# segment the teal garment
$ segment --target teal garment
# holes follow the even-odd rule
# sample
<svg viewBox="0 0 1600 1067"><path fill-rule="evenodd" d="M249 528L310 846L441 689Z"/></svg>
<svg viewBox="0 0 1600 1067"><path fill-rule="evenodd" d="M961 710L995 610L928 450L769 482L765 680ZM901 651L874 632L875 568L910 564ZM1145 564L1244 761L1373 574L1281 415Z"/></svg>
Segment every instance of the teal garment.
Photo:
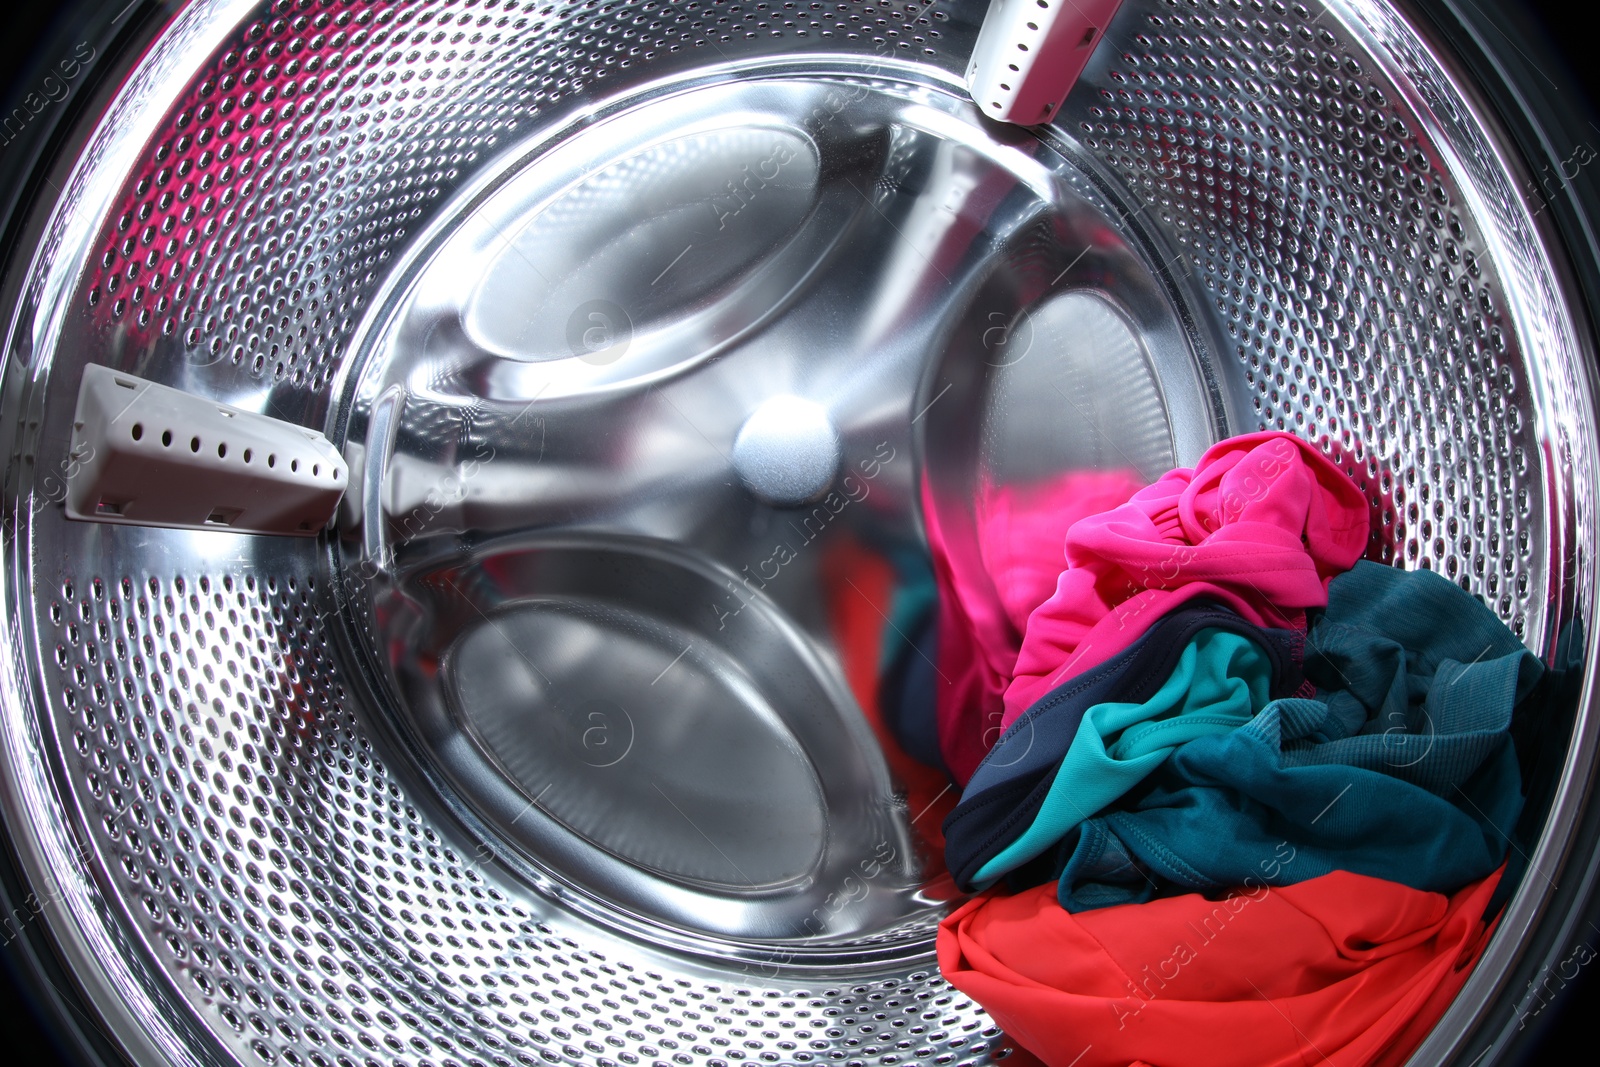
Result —
<svg viewBox="0 0 1600 1067"><path fill-rule="evenodd" d="M1053 848L1071 829L1123 796L1158 768L1177 747L1200 737L1228 733L1247 723L1271 700L1272 662L1256 641L1231 631L1208 627L1198 632L1185 647L1171 675L1151 699L1142 703L1105 702L1087 709L1041 807L1028 828L980 868L973 880L982 886Z"/></svg>
<svg viewBox="0 0 1600 1067"><path fill-rule="evenodd" d="M888 627L884 634L879 667L880 678L898 670L897 663L916 642L909 636L925 628L929 620L936 616L938 605L938 590L932 569L923 555L903 549L884 549L895 572L895 583L889 610Z"/></svg>
<svg viewBox="0 0 1600 1067"><path fill-rule="evenodd" d="M885 551L894 566L896 580L880 656L878 701L881 720L904 752L928 766L944 770L937 730L937 700L935 663L937 659L938 590L931 567L925 557L902 549Z"/></svg>
<svg viewBox="0 0 1600 1067"><path fill-rule="evenodd" d="M1483 603L1430 570L1406 572L1363 561L1330 583L1327 611L1313 622L1306 643L1305 674L1317 686L1316 697L1276 700L1240 730L1187 743L1113 810L1081 822L1049 856L1013 876L1027 885L1058 877L1060 902L1070 911L1148 900L1162 895L1256 884L1289 885L1341 869L1431 892L1449 893L1492 872L1503 861L1522 807L1521 776L1510 733L1514 709L1531 695L1544 667Z"/></svg>

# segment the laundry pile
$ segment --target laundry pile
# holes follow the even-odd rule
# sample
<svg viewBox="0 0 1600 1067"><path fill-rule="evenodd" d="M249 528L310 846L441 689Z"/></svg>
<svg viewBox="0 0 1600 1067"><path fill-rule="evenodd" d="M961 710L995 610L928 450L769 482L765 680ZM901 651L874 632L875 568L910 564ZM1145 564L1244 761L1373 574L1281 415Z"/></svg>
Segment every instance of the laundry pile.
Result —
<svg viewBox="0 0 1600 1067"><path fill-rule="evenodd" d="M1445 1008L1488 938L1493 897L1523 800L1510 719L1540 677L1542 665L1485 605L1440 575L1360 561L1371 533L1368 503L1348 477L1320 451L1286 433L1264 432L1229 439L1142 489L1128 474L1071 475L1043 487L980 494L971 545L957 555L924 490L938 607L920 640L933 675L886 688L898 734L914 733L913 699L931 690L939 758L963 792L942 826L946 861L956 886L975 895L942 923L937 946L942 972L1051 1067L1401 1063Z"/></svg>

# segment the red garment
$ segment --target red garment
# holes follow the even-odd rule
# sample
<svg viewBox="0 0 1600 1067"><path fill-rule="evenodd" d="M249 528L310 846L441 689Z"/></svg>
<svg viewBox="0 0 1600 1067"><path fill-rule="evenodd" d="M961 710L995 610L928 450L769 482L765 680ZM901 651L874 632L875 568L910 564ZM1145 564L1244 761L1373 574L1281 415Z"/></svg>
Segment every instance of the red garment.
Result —
<svg viewBox="0 0 1600 1067"><path fill-rule="evenodd" d="M951 983L982 1005L1007 1032L1051 1067L1124 1067L1140 1061L1158 1067L1398 1067L1437 1021L1466 979L1492 928L1483 915L1503 869L1449 897L1341 871L1282 888L1259 887L1220 902L1194 894L1073 914L1060 907L1053 882L1009 897L986 893L969 901L942 921L937 940L940 969Z"/></svg>
<svg viewBox="0 0 1600 1067"><path fill-rule="evenodd" d="M939 597L936 711L941 755L955 783L964 785L1001 732L1002 703L1030 615L1055 589L1064 562L1061 545L1072 523L1126 502L1143 484L1130 472L1085 471L1030 486L984 487L978 494L973 513L976 552L960 554L943 525L927 479L923 483L923 513Z"/></svg>
<svg viewBox="0 0 1600 1067"><path fill-rule="evenodd" d="M1261 432L1228 439L1209 448L1194 469L1175 469L1118 508L1077 521L1066 534L1064 567L1053 595L1030 615L1004 699L1003 728L1054 687L1127 648L1154 620L1188 599L1202 596L1224 603L1256 626L1304 630L1304 609L1326 605L1326 582L1354 565L1367 544L1370 526L1369 504L1354 483L1316 448L1285 432Z"/></svg>
<svg viewBox="0 0 1600 1067"><path fill-rule="evenodd" d="M923 844L925 892L935 899L949 899L960 896L945 868L942 823L959 798L940 772L910 757L900 748L882 721L878 694L880 661L894 593L895 575L891 564L848 535L829 544L820 567L830 626L846 680L875 736L896 782L906 790L912 831Z"/></svg>

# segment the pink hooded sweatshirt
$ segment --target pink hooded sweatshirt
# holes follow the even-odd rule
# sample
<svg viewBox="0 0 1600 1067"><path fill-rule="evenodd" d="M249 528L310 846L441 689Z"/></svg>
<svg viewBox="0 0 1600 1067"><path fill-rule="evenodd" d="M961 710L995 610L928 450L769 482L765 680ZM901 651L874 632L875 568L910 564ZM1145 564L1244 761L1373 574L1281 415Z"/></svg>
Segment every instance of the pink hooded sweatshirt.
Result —
<svg viewBox="0 0 1600 1067"><path fill-rule="evenodd" d="M963 786L1001 733L1002 697L1010 680L1030 614L1053 593L1061 570L1063 540L1074 521L1123 504L1144 485L1132 471L1079 471L1041 483L981 488L972 506L977 553L958 557L939 519L928 483L924 480L924 515L939 595L936 709L941 756L954 779Z"/></svg>
<svg viewBox="0 0 1600 1067"><path fill-rule="evenodd" d="M1119 506L1075 522L1066 534L1064 558L1054 594L1030 614L1004 699L1003 729L1052 688L1129 647L1157 617L1190 599L1204 597L1221 602L1257 626L1304 630L1306 608L1325 606L1327 582L1353 565L1366 548L1370 529L1369 503L1353 482L1316 448L1285 432L1258 432L1225 440L1209 448L1193 470L1175 469Z"/></svg>

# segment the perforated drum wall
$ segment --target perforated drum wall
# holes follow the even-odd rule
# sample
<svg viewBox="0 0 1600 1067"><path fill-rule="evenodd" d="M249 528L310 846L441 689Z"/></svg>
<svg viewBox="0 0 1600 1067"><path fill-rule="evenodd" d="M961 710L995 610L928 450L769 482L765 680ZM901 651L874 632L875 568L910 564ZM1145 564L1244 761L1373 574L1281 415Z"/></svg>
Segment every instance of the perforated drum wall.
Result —
<svg viewBox="0 0 1600 1067"><path fill-rule="evenodd" d="M1538 641L1543 608L1535 580L1544 564L1543 507L1520 349L1500 296L1501 281L1456 181L1418 132L1395 88L1327 12L1287 3L1197 3L1150 4L1093 71L1094 88L1081 84L1060 121L1122 178L1165 228L1211 294L1260 423L1318 442L1364 485L1384 525L1374 532L1373 558L1437 570L1484 598L1519 635Z"/></svg>

